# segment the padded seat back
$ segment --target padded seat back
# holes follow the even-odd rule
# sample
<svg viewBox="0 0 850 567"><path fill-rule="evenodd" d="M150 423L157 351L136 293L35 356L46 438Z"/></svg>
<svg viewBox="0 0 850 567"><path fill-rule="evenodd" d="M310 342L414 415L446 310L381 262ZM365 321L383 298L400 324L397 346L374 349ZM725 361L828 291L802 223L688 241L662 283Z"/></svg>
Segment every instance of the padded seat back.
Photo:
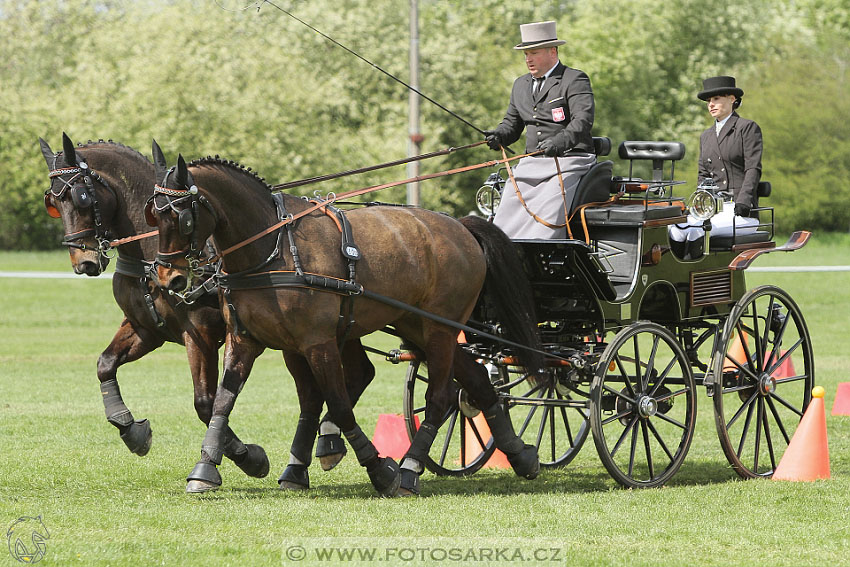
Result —
<svg viewBox="0 0 850 567"><path fill-rule="evenodd" d="M609 160L605 161L599 162L592 166L590 170L581 178L574 194L572 203L570 207L570 215L580 206L588 203L601 202L608 200L611 194L613 171L613 162Z"/></svg>

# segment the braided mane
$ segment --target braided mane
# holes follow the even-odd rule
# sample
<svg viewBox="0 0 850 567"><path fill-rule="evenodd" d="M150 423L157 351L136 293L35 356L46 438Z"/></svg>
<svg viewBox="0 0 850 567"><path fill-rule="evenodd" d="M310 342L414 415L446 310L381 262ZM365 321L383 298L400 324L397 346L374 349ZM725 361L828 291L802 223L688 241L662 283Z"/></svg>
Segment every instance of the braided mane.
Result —
<svg viewBox="0 0 850 567"><path fill-rule="evenodd" d="M208 165L220 166L236 170L244 174L251 176L265 187L271 192L272 188L264 179L249 167L247 167L233 160L226 160L218 155L195 159L188 164L189 167L198 166L210 166Z"/></svg>
<svg viewBox="0 0 850 567"><path fill-rule="evenodd" d="M111 146L134 153L149 163L151 163L149 158L137 150L129 146L116 142L111 139L107 140L100 139L96 141L90 139L85 144L79 143L76 144L77 148L84 149L95 149L99 146Z"/></svg>

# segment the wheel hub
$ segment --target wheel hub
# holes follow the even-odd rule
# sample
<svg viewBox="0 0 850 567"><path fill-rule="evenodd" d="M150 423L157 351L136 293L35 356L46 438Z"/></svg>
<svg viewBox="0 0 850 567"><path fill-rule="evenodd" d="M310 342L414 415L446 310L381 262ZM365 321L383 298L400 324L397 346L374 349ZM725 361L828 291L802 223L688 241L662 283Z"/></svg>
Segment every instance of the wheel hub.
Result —
<svg viewBox="0 0 850 567"><path fill-rule="evenodd" d="M642 396L638 401L638 409L639 415L643 418L648 418L653 416L657 413L658 409L658 405L657 401L653 398L649 396Z"/></svg>
<svg viewBox="0 0 850 567"><path fill-rule="evenodd" d="M480 410L472 404L465 390L459 388L458 395L458 408L464 416L471 419L477 416L480 412Z"/></svg>
<svg viewBox="0 0 850 567"><path fill-rule="evenodd" d="M762 396L768 396L776 390L777 384L776 380L771 374L763 373L759 379L759 391Z"/></svg>

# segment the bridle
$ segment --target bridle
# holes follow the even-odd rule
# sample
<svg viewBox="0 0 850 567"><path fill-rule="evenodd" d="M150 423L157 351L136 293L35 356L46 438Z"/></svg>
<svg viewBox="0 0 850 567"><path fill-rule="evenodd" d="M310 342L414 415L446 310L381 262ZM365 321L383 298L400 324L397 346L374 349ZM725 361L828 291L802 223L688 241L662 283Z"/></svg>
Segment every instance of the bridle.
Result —
<svg viewBox="0 0 850 567"><path fill-rule="evenodd" d="M158 252L153 264L169 268L173 267L172 262L180 258L185 258L188 264L188 271L193 278L200 278L205 272L202 261L206 260L205 247L200 243L195 231L198 221L199 205L205 206L212 215L214 222L218 223L218 217L213 207L203 195L199 195L198 189L189 173L187 182L188 189L173 189L167 187L168 179L174 170L174 166L167 171L161 184L155 184L154 193L150 198L146 208L159 214L168 210L172 211L177 215L178 229L181 234L189 238L189 244L183 249L173 252ZM165 197L165 204L161 206L157 205L157 198L160 194ZM177 208L187 202L189 207Z"/></svg>
<svg viewBox="0 0 850 567"><path fill-rule="evenodd" d="M117 204L118 200L116 192L102 176L88 166L84 160L76 160L76 166L66 167L56 167L56 162L61 154L55 154L53 165L50 169L49 176L51 180L58 178L62 184L58 191L54 191L53 184L45 191L45 204L48 209L48 215L59 217L58 212L49 201L50 196L60 200L66 192L70 191L72 203L76 209L81 210L91 208L94 222L94 227L71 233L64 234L61 244L70 248L76 248L82 250L94 249L80 241L93 236L97 243L96 249L101 263L104 267L109 259L113 257L108 230L104 227L102 210L94 186L95 181L110 191ZM70 179L64 179L65 175L71 175Z"/></svg>

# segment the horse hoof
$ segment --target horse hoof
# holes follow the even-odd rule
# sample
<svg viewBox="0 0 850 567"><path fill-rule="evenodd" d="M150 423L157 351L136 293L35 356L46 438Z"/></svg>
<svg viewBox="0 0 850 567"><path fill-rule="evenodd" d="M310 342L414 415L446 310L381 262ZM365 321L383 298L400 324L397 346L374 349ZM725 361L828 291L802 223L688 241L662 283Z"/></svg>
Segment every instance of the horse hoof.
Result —
<svg viewBox="0 0 850 567"><path fill-rule="evenodd" d="M216 485L205 481L195 480L191 480L187 482L186 493L192 493L197 494L209 492L217 490L220 488L220 485Z"/></svg>
<svg viewBox="0 0 850 567"><path fill-rule="evenodd" d="M533 445L525 444L521 451L512 455L507 455L509 462L517 475L532 481L538 476L540 469L539 459L537 450Z"/></svg>
<svg viewBox="0 0 850 567"><path fill-rule="evenodd" d="M121 438L130 451L140 456L145 456L150 450L152 443L152 432L149 421L146 419L135 421L129 425L125 431L120 434Z"/></svg>
<svg viewBox="0 0 850 567"><path fill-rule="evenodd" d="M269 460L265 451L261 446L254 444L246 444L247 453L238 463L234 461L237 466L246 474L251 477L258 478L263 478L268 475L270 468Z"/></svg>
<svg viewBox="0 0 850 567"><path fill-rule="evenodd" d="M375 464L367 469L368 474L371 480L373 485L380 495L384 497L392 497L397 494L401 484L401 474L399 465L392 459L387 457L376 460Z"/></svg>
<svg viewBox="0 0 850 567"><path fill-rule="evenodd" d="M309 489L309 477L306 465L299 465L289 464L284 470L278 481L280 488L286 490L305 490Z"/></svg>
<svg viewBox="0 0 850 567"><path fill-rule="evenodd" d="M329 471L335 467L336 465L340 463L345 455L345 453L340 453L332 455L328 455L320 457L319 458L320 465L323 471Z"/></svg>
<svg viewBox="0 0 850 567"><path fill-rule="evenodd" d="M195 466L190 474L187 478L187 484L186 493L202 493L216 490L221 486L222 482L221 476L214 464L208 462L200 461Z"/></svg>
<svg viewBox="0 0 850 567"><path fill-rule="evenodd" d="M400 486L397 494L400 496L419 496L420 492L420 486L419 479L420 475L413 471L408 469L401 469L401 473Z"/></svg>
<svg viewBox="0 0 850 567"><path fill-rule="evenodd" d="M347 454L347 449L340 434L326 434L318 436L316 448L316 457L319 458L320 464L324 471L328 471L334 468L343 458Z"/></svg>

